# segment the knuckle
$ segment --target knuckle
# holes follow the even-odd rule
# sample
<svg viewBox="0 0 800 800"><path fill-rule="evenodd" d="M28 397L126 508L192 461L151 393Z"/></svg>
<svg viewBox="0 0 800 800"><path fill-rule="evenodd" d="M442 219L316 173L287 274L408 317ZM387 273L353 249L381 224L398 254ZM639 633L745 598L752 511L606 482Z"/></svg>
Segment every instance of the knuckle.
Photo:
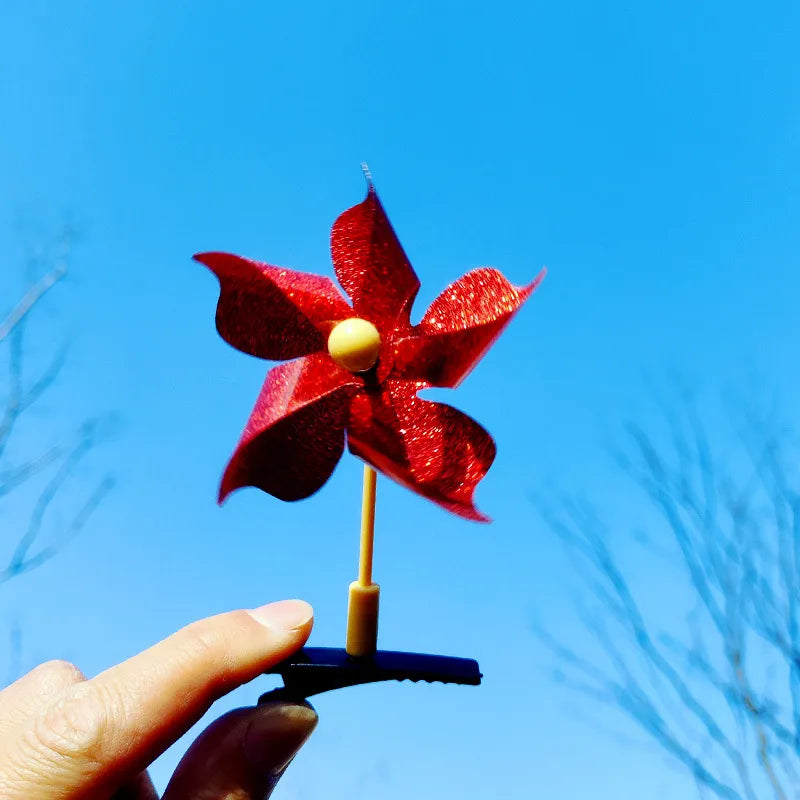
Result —
<svg viewBox="0 0 800 800"><path fill-rule="evenodd" d="M45 712L35 719L30 732L34 749L47 755L80 763L86 767L102 763L104 748L107 742L110 728L108 706L91 686L85 682L77 685L57 699Z"/></svg>
<svg viewBox="0 0 800 800"><path fill-rule="evenodd" d="M79 668L68 661L55 659L45 662L36 667L31 673L42 685L55 690L66 689L85 681L85 677Z"/></svg>

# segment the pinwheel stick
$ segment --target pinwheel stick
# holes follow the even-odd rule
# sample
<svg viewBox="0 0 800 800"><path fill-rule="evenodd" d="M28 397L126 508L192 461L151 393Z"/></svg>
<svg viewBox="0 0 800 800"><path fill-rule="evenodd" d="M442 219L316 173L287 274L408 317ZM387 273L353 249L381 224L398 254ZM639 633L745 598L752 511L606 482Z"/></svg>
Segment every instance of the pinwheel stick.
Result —
<svg viewBox="0 0 800 800"><path fill-rule="evenodd" d="M377 474L371 466L364 465L360 551L358 579L350 584L349 595L346 646L347 653L352 656L368 656L375 653L377 646L377 633L379 602L379 586L372 581L376 487Z"/></svg>
<svg viewBox="0 0 800 800"><path fill-rule="evenodd" d="M374 539L374 528L377 474L374 469L365 464L364 468L363 483L361 533L358 583L363 586L368 586L372 584L372 574Z"/></svg>

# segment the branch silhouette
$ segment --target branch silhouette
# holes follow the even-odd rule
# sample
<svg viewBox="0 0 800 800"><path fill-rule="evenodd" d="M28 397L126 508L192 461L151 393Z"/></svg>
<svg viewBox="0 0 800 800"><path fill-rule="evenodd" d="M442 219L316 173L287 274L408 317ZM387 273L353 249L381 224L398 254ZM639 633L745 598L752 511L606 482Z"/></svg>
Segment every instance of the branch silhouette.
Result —
<svg viewBox="0 0 800 800"><path fill-rule="evenodd" d="M4 401L0 409L0 503L8 501L23 489L31 497L27 523L23 522L19 530L5 529L0 543L9 554L0 564L0 585L40 566L56 556L85 526L113 486L112 477L104 476L88 492L75 478L76 470L109 434L107 419L88 418L77 425L72 432L38 451L11 458L9 446L21 427L34 425L28 419L30 412L42 398L52 391L67 361L68 346L65 341L57 347L44 367L31 380L26 380L26 372L34 366L26 347L29 326L37 323L37 311L45 299L55 291L66 277L75 237L75 230L67 226L46 250L44 256L32 260L30 265L40 276L31 278L28 287L0 320L0 347L7 350L7 372L5 388L0 383L0 396ZM67 521L47 525L49 517L56 506Z"/></svg>
<svg viewBox="0 0 800 800"><path fill-rule="evenodd" d="M747 800L800 798L800 485L793 470L798 455L791 432L749 416L735 437L736 447L723 447L709 435L693 405L689 403L668 418L668 442L635 424L626 426L625 442L615 458L625 478L646 501L648 521L645 545L612 529L591 502L567 497L557 501L537 500L537 508L548 529L562 542L580 583L577 613L593 653L600 652L601 660L539 626L534 631L557 665L557 679L571 689L624 714L690 774L701 797ZM674 589L658 609L627 558L631 548L641 547L653 570L674 581Z"/></svg>

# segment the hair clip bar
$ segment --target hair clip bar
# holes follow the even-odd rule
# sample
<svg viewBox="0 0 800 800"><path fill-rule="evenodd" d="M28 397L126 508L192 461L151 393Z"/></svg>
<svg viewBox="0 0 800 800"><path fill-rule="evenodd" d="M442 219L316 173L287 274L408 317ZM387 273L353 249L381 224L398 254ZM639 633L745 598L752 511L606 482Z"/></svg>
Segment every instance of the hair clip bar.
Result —
<svg viewBox="0 0 800 800"><path fill-rule="evenodd" d="M269 670L266 674L281 674L285 685L265 694L259 699L259 703L280 700L303 700L310 696L335 689L374 682L403 680L450 683L465 685L480 685L482 676L477 660L437 655L378 650L373 655L356 657L348 655L345 649L335 648L310 647L301 650L293 656Z"/></svg>

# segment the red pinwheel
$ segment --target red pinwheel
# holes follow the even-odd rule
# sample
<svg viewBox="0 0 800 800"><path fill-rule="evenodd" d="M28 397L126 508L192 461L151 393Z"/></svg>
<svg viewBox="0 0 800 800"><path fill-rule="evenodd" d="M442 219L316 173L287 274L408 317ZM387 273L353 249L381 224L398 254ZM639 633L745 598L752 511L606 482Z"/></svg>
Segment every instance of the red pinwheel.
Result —
<svg viewBox="0 0 800 800"><path fill-rule="evenodd" d="M495 445L489 434L476 422L451 406L420 399L416 392L429 387L456 387L469 373L543 278L544 270L529 287L515 288L496 270L482 267L466 274L436 298L418 325L410 323L410 312L420 284L392 228L372 184L364 201L341 214L334 224L330 238L335 275L353 303L351 308L330 279L269 265L225 253L202 253L194 258L214 271L222 286L215 320L220 335L235 348L261 358L288 362L271 368L237 447L223 475L219 495L220 503L236 488L253 485L287 502L304 498L321 489L341 457L346 440L351 452L394 480L456 514L473 520L489 521L473 504L474 491L495 458Z"/></svg>

